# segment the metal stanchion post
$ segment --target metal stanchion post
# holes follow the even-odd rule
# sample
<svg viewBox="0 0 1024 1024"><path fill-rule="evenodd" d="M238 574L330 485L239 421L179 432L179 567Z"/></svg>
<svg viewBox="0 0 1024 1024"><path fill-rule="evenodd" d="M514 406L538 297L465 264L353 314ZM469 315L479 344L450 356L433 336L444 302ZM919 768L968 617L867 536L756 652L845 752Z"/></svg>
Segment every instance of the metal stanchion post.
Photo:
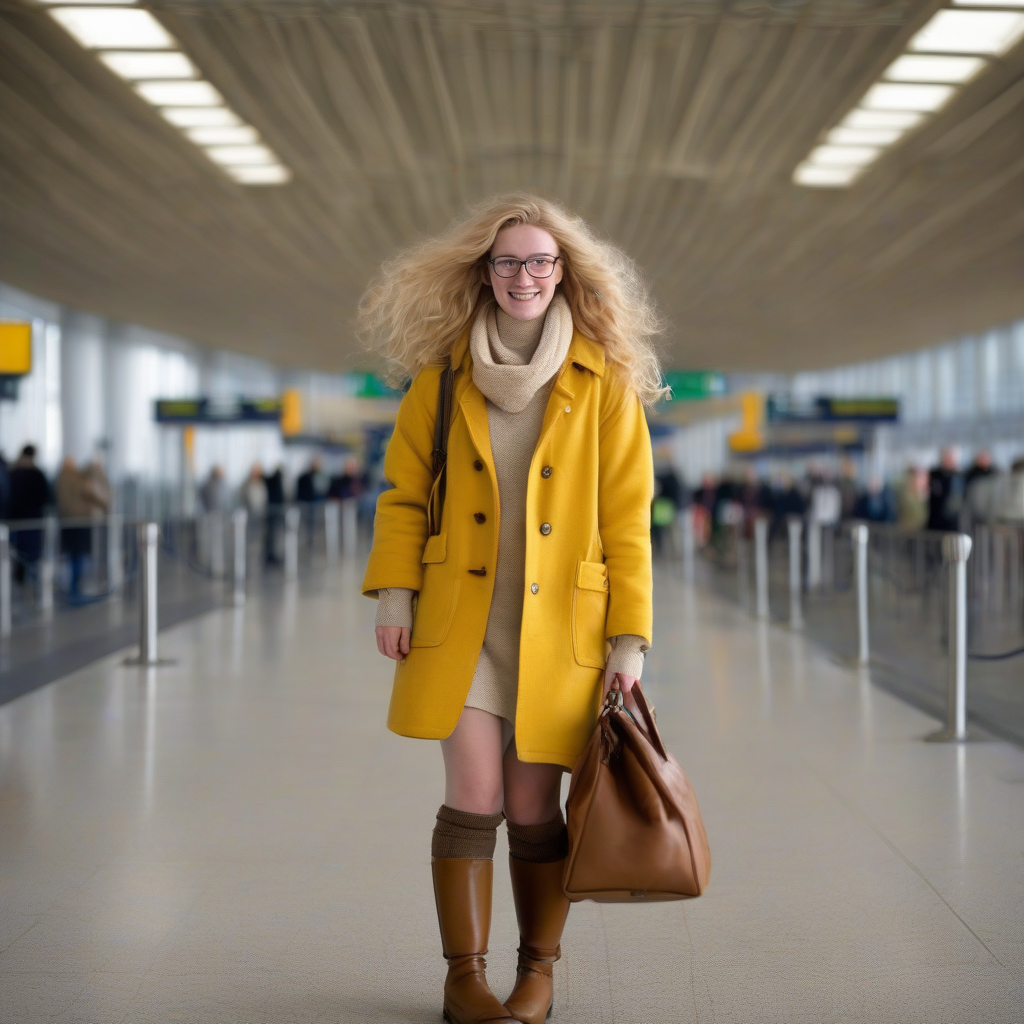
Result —
<svg viewBox="0 0 1024 1024"><path fill-rule="evenodd" d="M683 577L685 582L692 583L695 578L695 543L693 505L681 510L680 520L682 535L682 547Z"/></svg>
<svg viewBox="0 0 1024 1024"><path fill-rule="evenodd" d="M247 522L247 513L245 509L235 509L232 514L233 550L233 601L236 606L242 606L245 601L246 568Z"/></svg>
<svg viewBox="0 0 1024 1024"><path fill-rule="evenodd" d="M298 560L299 532L301 515L299 507L293 506L287 509L285 516L285 534L284 545L285 577L287 581L296 581L298 574Z"/></svg>
<svg viewBox="0 0 1024 1024"><path fill-rule="evenodd" d="M107 516L107 581L108 589L113 593L119 592L123 584L123 565L121 541L122 537L122 517L115 513Z"/></svg>
<svg viewBox="0 0 1024 1024"><path fill-rule="evenodd" d="M138 658L128 659L127 664L146 666L154 666L161 663L158 651L158 552L159 528L156 522L139 523L137 530L139 553L139 573L140 629Z"/></svg>
<svg viewBox="0 0 1024 1024"><path fill-rule="evenodd" d="M739 603L745 609L749 609L749 569L747 540L743 535L743 524L739 523L737 527L736 542L737 580Z"/></svg>
<svg viewBox="0 0 1024 1024"><path fill-rule="evenodd" d="M858 664L865 665L869 664L868 576L868 546L869 534L868 527L862 523L852 526L851 534L854 549L855 563L858 633Z"/></svg>
<svg viewBox="0 0 1024 1024"><path fill-rule="evenodd" d="M0 636L5 638L10 636L12 627L12 609L10 535L9 526L0 523Z"/></svg>
<svg viewBox="0 0 1024 1024"><path fill-rule="evenodd" d="M822 524L813 520L808 521L808 538L807 581L808 590L813 592L821 588L821 544Z"/></svg>
<svg viewBox="0 0 1024 1024"><path fill-rule="evenodd" d="M325 504L324 513L326 557L329 564L336 564L339 558L340 512L340 503L336 500L329 500Z"/></svg>
<svg viewBox="0 0 1024 1024"><path fill-rule="evenodd" d="M947 722L944 728L928 736L928 740L936 742L963 742L969 739L966 723L967 611L966 565L971 551L971 538L964 534L947 534L942 539L942 556L949 569L949 642L947 708Z"/></svg>
<svg viewBox="0 0 1024 1024"><path fill-rule="evenodd" d="M358 535L357 498L345 498L341 504L342 528L342 549L346 557L354 557L357 551Z"/></svg>
<svg viewBox="0 0 1024 1024"><path fill-rule="evenodd" d="M58 526L56 516L47 516L43 532L43 550L39 569L40 591L39 595L40 609L47 615L52 613L54 606L54 589L57 563L58 543Z"/></svg>
<svg viewBox="0 0 1024 1024"><path fill-rule="evenodd" d="M768 539L768 522L766 518L758 516L754 521L755 544L755 576L756 598L756 615L759 620L767 620L769 616L769 586Z"/></svg>
<svg viewBox="0 0 1024 1024"><path fill-rule="evenodd" d="M212 576L217 579L222 579L225 574L225 568L224 521L220 512L210 512L208 516L208 522L210 550L210 571Z"/></svg>
<svg viewBox="0 0 1024 1024"><path fill-rule="evenodd" d="M801 629L803 624L802 615L802 560L801 556L802 548L802 520L797 516L790 516L787 520L789 551L789 580L790 624L792 629Z"/></svg>

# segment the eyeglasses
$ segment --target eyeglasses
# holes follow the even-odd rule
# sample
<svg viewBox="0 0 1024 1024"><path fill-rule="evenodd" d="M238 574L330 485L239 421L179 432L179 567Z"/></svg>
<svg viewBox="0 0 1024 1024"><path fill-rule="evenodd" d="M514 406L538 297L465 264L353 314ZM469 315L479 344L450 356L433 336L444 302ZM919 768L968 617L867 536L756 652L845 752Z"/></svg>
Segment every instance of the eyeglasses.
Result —
<svg viewBox="0 0 1024 1024"><path fill-rule="evenodd" d="M509 257L503 257L486 260L492 267L496 275L502 278L513 278L517 276L521 267L525 267L528 274L535 279L541 279L550 277L560 257L535 256L524 260L520 260Z"/></svg>

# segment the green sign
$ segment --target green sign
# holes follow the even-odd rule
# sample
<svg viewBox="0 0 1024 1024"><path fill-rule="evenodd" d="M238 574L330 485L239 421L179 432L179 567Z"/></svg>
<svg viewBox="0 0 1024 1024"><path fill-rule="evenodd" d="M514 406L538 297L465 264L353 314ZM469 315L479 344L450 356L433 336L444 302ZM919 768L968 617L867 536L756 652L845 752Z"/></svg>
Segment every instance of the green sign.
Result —
<svg viewBox="0 0 1024 1024"><path fill-rule="evenodd" d="M350 371L344 374L346 391L349 397L360 398L401 398L403 393L390 388L385 382L382 376L368 371Z"/></svg>
<svg viewBox="0 0 1024 1024"><path fill-rule="evenodd" d="M685 371L678 370L664 372L664 382L672 391L670 401L694 401L724 395L727 389L725 375L715 371Z"/></svg>

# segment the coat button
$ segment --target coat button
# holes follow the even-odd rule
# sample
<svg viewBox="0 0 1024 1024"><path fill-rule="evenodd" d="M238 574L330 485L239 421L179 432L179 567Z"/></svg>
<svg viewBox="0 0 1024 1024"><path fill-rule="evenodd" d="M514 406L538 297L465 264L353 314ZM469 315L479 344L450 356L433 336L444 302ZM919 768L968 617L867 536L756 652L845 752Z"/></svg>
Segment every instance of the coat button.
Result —
<svg viewBox="0 0 1024 1024"><path fill-rule="evenodd" d="M478 459L473 461L473 468L477 471L482 471L484 467L482 462Z"/></svg>
<svg viewBox="0 0 1024 1024"><path fill-rule="evenodd" d="M539 592L539 585L536 583L532 583L530 587L531 593L535 595Z"/></svg>
<svg viewBox="0 0 1024 1024"><path fill-rule="evenodd" d="M474 513L474 517L475 521L479 524L483 524L486 520L486 516L483 512Z"/></svg>
<svg viewBox="0 0 1024 1024"><path fill-rule="evenodd" d="M546 522L541 524L540 531L542 535L547 536L551 533L551 527L549 523Z"/></svg>
<svg viewBox="0 0 1024 1024"><path fill-rule="evenodd" d="M571 411L571 406L568 406L568 404L565 408L565 413L570 413Z"/></svg>
<svg viewBox="0 0 1024 1024"><path fill-rule="evenodd" d="M552 466L544 466L541 471L541 476L546 479L551 477L552 473Z"/></svg>

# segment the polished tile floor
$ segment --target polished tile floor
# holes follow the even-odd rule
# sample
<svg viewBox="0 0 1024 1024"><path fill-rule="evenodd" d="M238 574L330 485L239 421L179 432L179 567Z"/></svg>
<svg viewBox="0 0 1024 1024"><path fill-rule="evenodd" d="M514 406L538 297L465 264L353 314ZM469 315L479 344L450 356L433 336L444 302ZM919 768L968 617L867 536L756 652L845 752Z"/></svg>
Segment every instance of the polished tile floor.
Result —
<svg viewBox="0 0 1024 1024"><path fill-rule="evenodd" d="M374 650L371 603L358 597L356 568L345 567L300 589L254 596L245 609L216 611L164 633L164 652L177 663L152 671L126 668L115 655L0 708L0 1022L290 1023L295 1022L437 1022L442 971L429 880L429 836L443 784L437 745L395 738L383 728L390 674ZM921 742L934 723L780 628L759 628L729 603L664 576L658 580L656 646L648 661L648 683L667 741L695 781L715 862L710 890L696 902L642 906L578 905L571 914L556 979L556 1022L694 1022L835 1022L956 1024L1024 1021L1024 750L996 741L951 748ZM491 959L496 990L511 984L516 937L507 876L499 869Z"/></svg>

